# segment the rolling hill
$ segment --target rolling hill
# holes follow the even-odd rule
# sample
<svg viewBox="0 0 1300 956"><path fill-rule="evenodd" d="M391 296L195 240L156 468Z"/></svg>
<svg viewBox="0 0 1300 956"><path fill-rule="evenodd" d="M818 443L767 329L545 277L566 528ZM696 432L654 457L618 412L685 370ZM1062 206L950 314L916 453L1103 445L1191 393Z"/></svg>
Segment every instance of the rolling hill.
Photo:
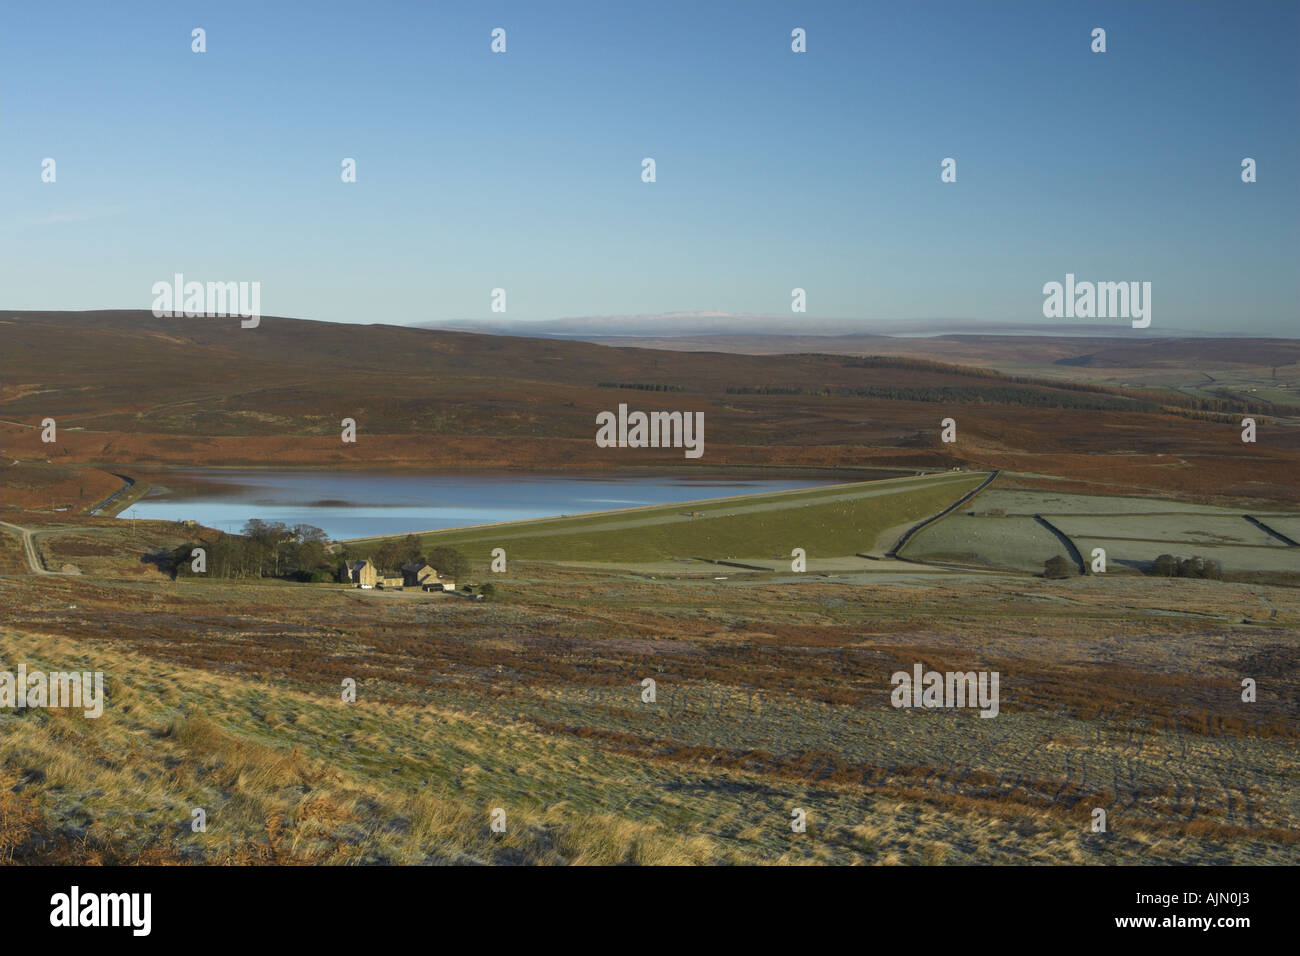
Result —
<svg viewBox="0 0 1300 956"><path fill-rule="evenodd" d="M1077 489L1293 501L1300 432L1275 418L1279 405L1026 377L896 356L869 358L827 354L747 355L608 347L584 342L495 336L384 325L349 325L265 316L257 329L242 329L234 318L156 318L150 312L22 313L0 312L4 376L0 396L0 434L10 458L135 468L275 464L390 467L592 469L668 463L682 467L742 465L1004 469L1064 479ZM706 422L704 458L687 462L679 449L600 449L594 442L596 415L622 403L633 409L703 411ZM1249 412L1264 421L1259 443L1243 445L1236 421ZM41 443L39 423L48 416L58 422L58 443ZM340 421L357 421L357 443L340 442ZM957 442L940 442L940 421L957 421Z"/></svg>

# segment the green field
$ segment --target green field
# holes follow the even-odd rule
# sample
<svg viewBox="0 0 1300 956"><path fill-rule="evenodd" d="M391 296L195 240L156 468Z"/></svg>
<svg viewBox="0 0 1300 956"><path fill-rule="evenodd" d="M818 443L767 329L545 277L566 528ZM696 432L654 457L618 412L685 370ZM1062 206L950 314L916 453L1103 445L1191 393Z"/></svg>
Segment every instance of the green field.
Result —
<svg viewBox="0 0 1300 956"><path fill-rule="evenodd" d="M1177 546L1184 553L1190 546L1248 546L1287 549L1285 544L1240 516L1223 516L1193 512L1144 515L1125 514L1113 515L1050 515L1049 520L1064 533L1072 538L1102 538L1162 542Z"/></svg>
<svg viewBox="0 0 1300 956"><path fill-rule="evenodd" d="M1144 567L1163 553L1180 557L1198 556L1219 561L1225 574L1264 572L1295 574L1300 571L1300 549L1280 546L1255 545L1237 546L1208 543L1188 543L1183 541L1164 539L1145 540L1084 536L1071 536L1076 546L1085 555L1091 554L1093 548L1104 548L1111 566Z"/></svg>
<svg viewBox="0 0 1300 956"><path fill-rule="evenodd" d="M504 548L509 559L550 561L642 563L673 558L701 557L716 560L788 560L793 548L804 548L809 558L845 556L870 550L878 535L887 529L912 524L943 510L979 485L987 473L965 472L857 483L500 524L418 534L424 549L449 546L462 550L473 562L485 562L494 548ZM382 544L384 537L350 541L353 550L364 554Z"/></svg>
<svg viewBox="0 0 1300 956"><path fill-rule="evenodd" d="M1058 556L1074 563L1068 550L1052 533L1028 516L977 516L955 513L926 527L909 541L902 555L911 560L942 563L947 562L970 565L984 565L993 568L1039 573L1048 559Z"/></svg>
<svg viewBox="0 0 1300 956"><path fill-rule="evenodd" d="M1038 514L1073 543L1086 561L1094 548L1104 548L1112 571L1147 568L1161 553L1183 558L1195 555L1220 561L1225 574L1267 572L1293 575L1300 570L1300 548L1292 547L1245 518L1243 509L1192 504L1182 501L994 489L982 493L975 501L925 528L909 542L904 554L909 560L1040 571L1047 559L1055 555L1071 558L1063 542L1032 517ZM1300 533L1300 515L1269 512L1258 518L1275 532L1293 538Z"/></svg>

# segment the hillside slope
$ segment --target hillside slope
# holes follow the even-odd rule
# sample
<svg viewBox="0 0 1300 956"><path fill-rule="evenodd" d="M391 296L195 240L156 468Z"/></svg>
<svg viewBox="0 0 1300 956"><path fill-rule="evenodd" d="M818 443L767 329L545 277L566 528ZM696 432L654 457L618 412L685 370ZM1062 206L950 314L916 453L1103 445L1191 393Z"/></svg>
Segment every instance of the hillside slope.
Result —
<svg viewBox="0 0 1300 956"><path fill-rule="evenodd" d="M0 436L12 457L111 465L148 466L282 464L362 466L608 468L645 464L718 466L731 464L1005 468L1061 477L1095 489L1295 501L1292 477L1300 449L1300 429L1265 426L1256 445L1242 445L1234 418L1248 412L1264 417L1273 407L1004 376L992 371L897 358L866 358L820 354L761 356L606 347L582 342L502 337L381 325L345 325L266 316L257 329L241 329L236 319L160 318L142 312L0 313L5 378L0 394ZM681 449L604 449L594 444L596 415L624 403L632 409L697 411L705 413L705 455L697 461L686 461ZM59 441L42 444L37 426L45 416L58 420ZM940 442L940 421L951 416L959 427L955 445ZM357 422L357 443L340 442L340 421L348 417Z"/></svg>

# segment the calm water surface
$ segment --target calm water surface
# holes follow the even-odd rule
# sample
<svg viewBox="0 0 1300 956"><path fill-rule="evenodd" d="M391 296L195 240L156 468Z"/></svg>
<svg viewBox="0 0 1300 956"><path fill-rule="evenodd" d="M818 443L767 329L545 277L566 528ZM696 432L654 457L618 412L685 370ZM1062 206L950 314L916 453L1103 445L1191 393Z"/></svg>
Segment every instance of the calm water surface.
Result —
<svg viewBox="0 0 1300 956"><path fill-rule="evenodd" d="M206 526L237 532L249 518L316 525L334 539L436 529L818 486L863 478L849 476L817 478L756 478L718 474L639 473L634 475L587 474L443 473L288 470L194 470L177 473L177 489L157 489L120 516L167 520L195 520Z"/></svg>

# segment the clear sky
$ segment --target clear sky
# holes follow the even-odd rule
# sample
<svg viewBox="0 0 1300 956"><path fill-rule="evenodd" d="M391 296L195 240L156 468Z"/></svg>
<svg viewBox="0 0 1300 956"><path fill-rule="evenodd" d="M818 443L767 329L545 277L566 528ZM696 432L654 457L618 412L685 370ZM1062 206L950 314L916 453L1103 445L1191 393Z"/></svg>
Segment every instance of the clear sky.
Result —
<svg viewBox="0 0 1300 956"><path fill-rule="evenodd" d="M810 318L1043 320L1043 284L1074 272L1079 279L1151 281L1153 327L1297 335L1300 309L1300 2L736 2L418 2L414 0L28 3L0 2L0 309L150 308L152 284L181 271L188 279L260 281L263 314L392 324L501 317L490 312L491 289L506 288L509 319L704 311L789 314L791 288L806 288ZM1090 52L1092 28L1106 28L1107 53ZM1241 182L1242 157L1258 161L1257 183ZM957 160L957 183L939 182L944 157ZM343 158L357 159L357 183L340 182ZM192 28L206 29L207 53L191 53ZM807 30L807 53L791 52L792 28ZM657 182L641 182L642 157L656 159ZM490 52L494 27L506 29L507 53ZM56 159L57 182L41 182L43 158Z"/></svg>

